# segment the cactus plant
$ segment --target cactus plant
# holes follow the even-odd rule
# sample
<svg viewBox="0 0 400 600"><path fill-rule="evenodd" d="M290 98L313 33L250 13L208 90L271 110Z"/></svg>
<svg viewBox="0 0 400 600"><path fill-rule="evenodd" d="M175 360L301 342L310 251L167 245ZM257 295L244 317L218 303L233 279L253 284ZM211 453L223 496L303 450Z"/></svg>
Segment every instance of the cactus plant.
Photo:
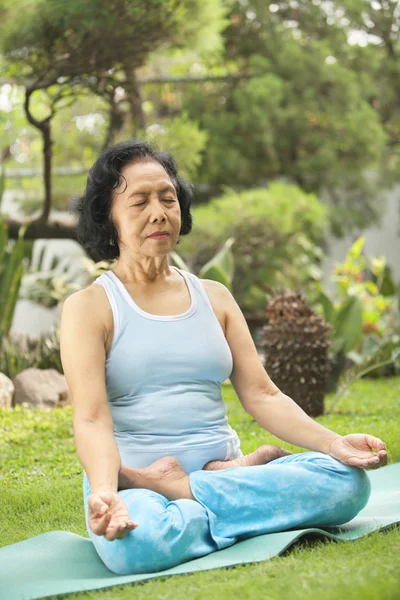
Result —
<svg viewBox="0 0 400 600"><path fill-rule="evenodd" d="M322 318L318 316L306 305L301 292L285 291L279 291L270 301L267 308L268 324L264 326L263 331L264 338L260 344L264 352L264 365L271 378L281 391L289 396L310 416L317 416L324 413L324 394L326 387L326 381L330 366L328 356L329 341L327 333L333 327Z"/></svg>

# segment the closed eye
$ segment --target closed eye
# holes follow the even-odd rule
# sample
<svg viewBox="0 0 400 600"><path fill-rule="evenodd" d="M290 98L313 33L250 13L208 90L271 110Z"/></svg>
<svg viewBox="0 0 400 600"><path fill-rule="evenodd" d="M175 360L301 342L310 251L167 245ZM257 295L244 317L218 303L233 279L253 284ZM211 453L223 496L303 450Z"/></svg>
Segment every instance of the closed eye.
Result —
<svg viewBox="0 0 400 600"><path fill-rule="evenodd" d="M176 200L172 199L163 199L163 201L170 202L176 202ZM143 202L139 203L132 206L139 206L145 204L145 202Z"/></svg>

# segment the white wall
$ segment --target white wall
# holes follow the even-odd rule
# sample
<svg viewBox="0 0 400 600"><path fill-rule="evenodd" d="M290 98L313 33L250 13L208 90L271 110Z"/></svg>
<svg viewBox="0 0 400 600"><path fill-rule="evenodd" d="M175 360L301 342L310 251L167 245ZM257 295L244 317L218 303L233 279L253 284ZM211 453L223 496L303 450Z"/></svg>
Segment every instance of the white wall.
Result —
<svg viewBox="0 0 400 600"><path fill-rule="evenodd" d="M332 237L328 239L329 248L325 259L322 264L323 274L323 284L330 293L335 293L335 283L329 280L336 262L343 262L348 250L354 241L361 235L365 235L364 255L366 255L367 261L370 265L370 259L383 255L386 257L387 263L391 268L395 284L400 285L400 184L382 197L382 217L379 223L359 232L356 232L340 240Z"/></svg>

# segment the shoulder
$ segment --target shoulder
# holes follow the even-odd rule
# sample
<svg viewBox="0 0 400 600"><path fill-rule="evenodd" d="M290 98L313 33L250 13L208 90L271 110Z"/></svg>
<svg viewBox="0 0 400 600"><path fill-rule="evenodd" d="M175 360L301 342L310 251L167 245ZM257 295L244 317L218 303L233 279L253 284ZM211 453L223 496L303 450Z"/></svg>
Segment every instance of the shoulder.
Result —
<svg viewBox="0 0 400 600"><path fill-rule="evenodd" d="M214 280L204 279L200 279L201 282L209 295L211 295L217 299L233 297L229 289L223 284L219 282Z"/></svg>
<svg viewBox="0 0 400 600"><path fill-rule="evenodd" d="M200 280L207 292L215 296L220 298L224 296L232 295L226 286L218 281L214 281L213 279L200 279Z"/></svg>
<svg viewBox="0 0 400 600"><path fill-rule="evenodd" d="M223 284L217 281L204 279L200 280L205 283L205 288L210 298L213 298L213 307L216 306L220 307L223 311L227 323L229 320L238 320L245 321L245 319L241 309L230 290Z"/></svg>
<svg viewBox="0 0 400 600"><path fill-rule="evenodd" d="M223 316L225 323L225 325L229 318L234 318L237 313L240 309L229 289L223 284L215 280L201 279L201 283L203 284L210 301L215 312Z"/></svg>
<svg viewBox="0 0 400 600"><path fill-rule="evenodd" d="M67 307L71 310L72 309L84 310L91 307L96 309L101 300L104 296L104 291L101 286L93 283L86 287L74 292L67 297L62 304L62 308Z"/></svg>
<svg viewBox="0 0 400 600"><path fill-rule="evenodd" d="M95 324L106 334L112 324L112 311L105 292L101 285L93 283L87 287L72 293L66 298L61 307L64 318L81 318L90 321Z"/></svg>

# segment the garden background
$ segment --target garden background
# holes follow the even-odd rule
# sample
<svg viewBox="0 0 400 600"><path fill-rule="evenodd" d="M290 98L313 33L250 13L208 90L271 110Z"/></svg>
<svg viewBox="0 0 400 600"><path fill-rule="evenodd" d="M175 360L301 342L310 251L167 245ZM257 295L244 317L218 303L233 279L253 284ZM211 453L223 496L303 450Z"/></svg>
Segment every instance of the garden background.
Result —
<svg viewBox="0 0 400 600"><path fill-rule="evenodd" d="M87 172L102 149L127 138L144 138L173 153L184 176L194 182L193 229L171 256L171 263L228 286L244 312L263 364L274 381L317 420L341 434L365 431L387 442L389 462L400 461L400 265L400 4L392 0L292 0L272 2L268 0L116 0L111 3L100 0L0 0L0 495L6 510L0 520L1 546L47 531L61 528L85 535L80 487L82 471L73 442L72 409L59 355L59 316L64 299L113 265L95 262L76 242L70 204L84 189ZM255 565L143 584L134 593L152 593L155 597L204 596L216 580L222 598L237 586L245 597L255 594L272 597L341 597L346 583L346 596L394 598L398 585L400 534L397 528L344 545L327 542L297 548L290 555ZM230 423L238 429L245 453L267 440L300 452L261 430L243 410L228 380L223 387ZM283 345L279 345L290 317L291 334ZM128 586L114 593L121 598L129 593ZM312 357L320 367L311 370ZM54 487L63 492L54 499ZM108 591L91 594L107 597Z"/></svg>

